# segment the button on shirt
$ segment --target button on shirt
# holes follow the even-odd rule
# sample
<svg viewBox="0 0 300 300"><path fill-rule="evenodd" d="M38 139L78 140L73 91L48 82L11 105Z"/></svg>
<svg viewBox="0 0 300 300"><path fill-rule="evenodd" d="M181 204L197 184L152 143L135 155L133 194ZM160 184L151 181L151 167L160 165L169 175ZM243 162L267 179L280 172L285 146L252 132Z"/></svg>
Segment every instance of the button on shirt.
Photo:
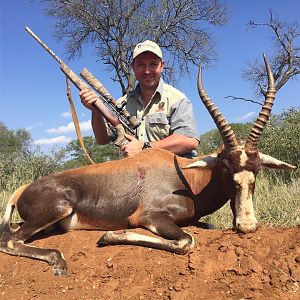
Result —
<svg viewBox="0 0 300 300"><path fill-rule="evenodd" d="M149 142L163 139L174 133L183 135L200 140L199 139L199 133L196 124L191 101L182 93L173 87L165 83L161 78L159 84L151 100L145 108L141 96L139 83L136 87L134 91L124 96L117 101L120 103L127 100L126 109L131 115L138 117L137 118L142 124L136 129L136 138L141 141ZM188 153L183 156L194 157L198 154L194 150L193 153Z"/></svg>

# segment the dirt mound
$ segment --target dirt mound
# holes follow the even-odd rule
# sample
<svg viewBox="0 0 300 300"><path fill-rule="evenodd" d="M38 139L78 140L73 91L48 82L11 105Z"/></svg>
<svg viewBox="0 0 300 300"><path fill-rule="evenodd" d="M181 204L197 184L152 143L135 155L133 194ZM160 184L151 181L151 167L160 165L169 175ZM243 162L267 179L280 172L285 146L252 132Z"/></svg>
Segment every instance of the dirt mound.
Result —
<svg viewBox="0 0 300 300"><path fill-rule="evenodd" d="M0 253L0 299L79 299L190 299L300 299L300 228L260 228L255 234L239 235L231 231L211 230L206 230L195 227L189 227L185 229L196 238L196 245L193 252L184 256L177 255L162 251L139 247L129 246L115 246L100 248L96 248L96 242L103 233L98 231L78 231L34 241L33 245L61 249L68 263L68 276L61 278L54 277L49 266L44 262L23 258L15 257ZM137 232L146 232L141 229Z"/></svg>

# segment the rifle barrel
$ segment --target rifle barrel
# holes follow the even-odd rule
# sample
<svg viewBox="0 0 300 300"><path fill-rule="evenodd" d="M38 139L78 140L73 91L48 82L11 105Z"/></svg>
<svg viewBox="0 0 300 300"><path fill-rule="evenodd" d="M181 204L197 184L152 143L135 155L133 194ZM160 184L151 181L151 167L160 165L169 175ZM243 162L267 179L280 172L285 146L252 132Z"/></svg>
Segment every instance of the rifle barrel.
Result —
<svg viewBox="0 0 300 300"><path fill-rule="evenodd" d="M36 36L29 27L25 27L25 30L40 44L54 59L61 64L62 62L62 60L48 47L45 43L41 41L37 35Z"/></svg>

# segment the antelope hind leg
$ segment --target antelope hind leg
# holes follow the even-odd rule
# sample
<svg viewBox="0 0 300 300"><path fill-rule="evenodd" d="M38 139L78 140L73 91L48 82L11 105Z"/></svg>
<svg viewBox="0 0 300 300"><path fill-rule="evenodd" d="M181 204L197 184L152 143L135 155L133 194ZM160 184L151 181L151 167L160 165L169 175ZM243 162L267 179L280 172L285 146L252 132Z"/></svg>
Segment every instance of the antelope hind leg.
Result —
<svg viewBox="0 0 300 300"><path fill-rule="evenodd" d="M38 218L36 217L37 213L22 224L15 230L11 230L9 222L2 223L0 227L0 251L11 255L20 256L36 259L48 262L53 267L52 270L53 274L57 276L64 276L67 271L67 265L62 253L55 249L48 249L36 247L24 243L41 231L50 227L59 221L68 216L72 213L72 207L65 207L64 211L61 211L61 207L55 212L53 209L50 214L46 216Z"/></svg>

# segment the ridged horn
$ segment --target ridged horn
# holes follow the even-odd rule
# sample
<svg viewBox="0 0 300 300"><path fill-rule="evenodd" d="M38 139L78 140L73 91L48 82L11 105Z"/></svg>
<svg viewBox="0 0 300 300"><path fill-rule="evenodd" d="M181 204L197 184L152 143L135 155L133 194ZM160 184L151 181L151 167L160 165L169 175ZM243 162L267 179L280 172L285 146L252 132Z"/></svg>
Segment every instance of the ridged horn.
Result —
<svg viewBox="0 0 300 300"><path fill-rule="evenodd" d="M202 80L202 68L200 65L199 69L198 78L198 89L199 95L203 103L210 114L216 125L219 131L223 141L226 150L232 151L236 149L238 145L238 143L235 135L233 131L230 126L221 113L206 93L203 87Z"/></svg>
<svg viewBox="0 0 300 300"><path fill-rule="evenodd" d="M266 94L264 103L257 119L252 128L245 145L245 148L254 150L257 149L257 144L258 146L263 131L270 116L274 100L275 100L275 94L276 92L274 82L274 78L269 64L267 59L265 55L263 55L267 73L268 83L268 89Z"/></svg>

